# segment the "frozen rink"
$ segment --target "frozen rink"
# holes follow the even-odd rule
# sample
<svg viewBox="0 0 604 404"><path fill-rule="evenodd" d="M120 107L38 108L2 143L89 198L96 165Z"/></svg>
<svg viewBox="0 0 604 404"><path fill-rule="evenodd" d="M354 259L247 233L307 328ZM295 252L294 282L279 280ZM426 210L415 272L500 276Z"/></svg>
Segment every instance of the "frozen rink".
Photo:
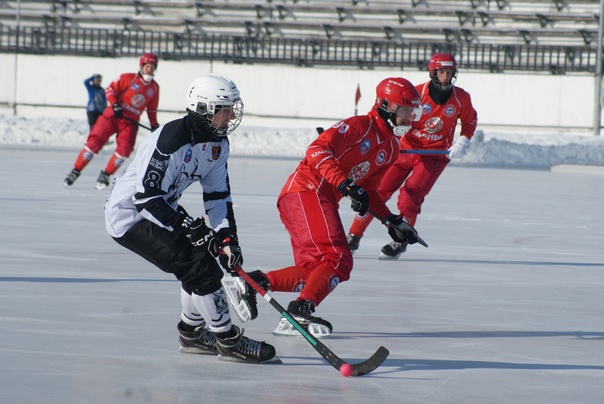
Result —
<svg viewBox="0 0 604 404"><path fill-rule="evenodd" d="M102 209L107 192L94 190L95 179L109 156L105 151L95 158L72 188L64 188L63 181L80 149L63 149L2 146L0 185L0 319L0 403L287 403L523 403L532 404L603 403L604 399L604 177L602 173L475 167L451 164L428 197L416 227L431 248L413 245L399 261L377 261L380 247L390 239L377 221L369 228L356 255L351 281L341 284L316 311L334 324L334 335L322 342L350 363L366 359L382 344L390 350L390 357L373 374L346 379L324 361L304 339L272 336L280 314L260 298L258 319L243 325L248 336L274 344L283 365L236 364L218 361L215 357L180 354L176 326L180 314L179 283L116 243L105 232ZM298 159L235 157L230 159L230 176L246 270L279 268L292 264L288 235L277 217L276 196ZM191 214L202 215L201 187L191 187L180 202ZM354 215L344 199L340 210L347 228ZM284 306L296 295L271 293Z"/></svg>

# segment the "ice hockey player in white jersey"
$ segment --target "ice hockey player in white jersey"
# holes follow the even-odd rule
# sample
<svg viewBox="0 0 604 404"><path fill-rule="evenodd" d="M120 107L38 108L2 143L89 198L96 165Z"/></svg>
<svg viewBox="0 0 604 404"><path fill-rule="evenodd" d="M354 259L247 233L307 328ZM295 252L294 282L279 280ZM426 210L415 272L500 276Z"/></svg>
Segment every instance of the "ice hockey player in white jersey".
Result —
<svg viewBox="0 0 604 404"><path fill-rule="evenodd" d="M115 179L105 207L106 230L119 244L139 255L165 272L173 274L181 281L182 314L178 327L181 353L218 354L221 358L259 363L278 360L272 345L243 336L243 329L232 323L228 304L221 281L223 274L220 266L230 272L244 261L238 241L227 167L229 144L227 137L240 123L243 115L243 105L238 88L229 78L216 74L207 74L191 82L186 94L187 116L166 123L142 142L134 159L125 171L120 173ZM203 206L210 225L202 218L193 219L179 203L182 193L191 185L198 182L202 185L203 191Z"/></svg>

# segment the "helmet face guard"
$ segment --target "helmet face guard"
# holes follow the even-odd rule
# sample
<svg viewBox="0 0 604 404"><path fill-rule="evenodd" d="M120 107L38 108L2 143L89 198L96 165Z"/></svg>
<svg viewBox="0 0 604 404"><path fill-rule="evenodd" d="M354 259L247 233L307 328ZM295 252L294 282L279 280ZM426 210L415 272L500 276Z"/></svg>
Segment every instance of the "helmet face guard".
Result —
<svg viewBox="0 0 604 404"><path fill-rule="evenodd" d="M428 65L428 69L431 82L436 89L440 91L446 91L451 89L456 81L458 71L457 68L457 63L454 57L451 54L435 53L432 57ZM451 69L452 73L451 78L448 83L441 83L438 77L438 71L443 69Z"/></svg>
<svg viewBox="0 0 604 404"><path fill-rule="evenodd" d="M376 96L375 107L380 115L393 129L393 133L397 136L401 136L408 132L411 127L411 123L420 119L423 111L421 105L421 97L411 82L403 78L397 77L384 79L376 88Z"/></svg>
<svg viewBox="0 0 604 404"><path fill-rule="evenodd" d="M235 130L241 122L244 110L244 106L238 89L234 82L226 77L216 74L208 74L197 79L192 82L186 94L187 110L191 111L200 116L204 122L214 135L221 136L227 136Z"/></svg>

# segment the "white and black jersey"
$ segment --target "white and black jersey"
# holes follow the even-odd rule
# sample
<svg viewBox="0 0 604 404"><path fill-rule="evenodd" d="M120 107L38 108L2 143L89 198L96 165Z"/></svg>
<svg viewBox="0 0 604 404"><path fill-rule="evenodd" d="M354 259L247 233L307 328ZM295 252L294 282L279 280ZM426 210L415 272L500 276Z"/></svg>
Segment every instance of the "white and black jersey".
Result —
<svg viewBox="0 0 604 404"><path fill-rule="evenodd" d="M113 238L120 238L135 224L145 219L171 231L182 215L178 210L178 202L183 192L193 183L199 181L203 189L203 202L210 226L217 230L228 226L236 231L227 167L227 161L229 154L229 144L227 139L209 134L196 134L192 129L190 118L187 116L170 122L155 131L141 143L136 156L127 169L116 176L105 207L106 229Z"/></svg>

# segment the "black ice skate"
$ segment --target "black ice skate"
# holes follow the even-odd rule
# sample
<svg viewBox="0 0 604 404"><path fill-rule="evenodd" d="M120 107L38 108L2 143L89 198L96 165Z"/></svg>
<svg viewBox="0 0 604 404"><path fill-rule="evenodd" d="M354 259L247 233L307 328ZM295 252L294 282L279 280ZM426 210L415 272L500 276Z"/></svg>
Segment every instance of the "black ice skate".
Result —
<svg viewBox="0 0 604 404"><path fill-rule="evenodd" d="M327 337L330 336L333 330L331 323L319 317L312 316L315 310L314 305L309 301L297 299L289 303L287 312L310 333L317 338ZM274 335L287 336L299 336L301 335L288 320L282 317L277 327L273 332Z"/></svg>
<svg viewBox="0 0 604 404"><path fill-rule="evenodd" d="M74 168L73 168L64 181L66 186L70 186L77 180L81 173L80 171Z"/></svg>
<svg viewBox="0 0 604 404"><path fill-rule="evenodd" d="M275 356L276 352L273 346L262 341L256 341L242 335L244 330L233 324L233 329L236 333L234 337L224 338L217 337L217 347L221 360L226 360L257 363L270 362L282 362Z"/></svg>
<svg viewBox="0 0 604 404"><path fill-rule="evenodd" d="M94 187L98 190L102 190L109 186L109 181L110 175L106 172L103 169L98 176L96 187Z"/></svg>
<svg viewBox="0 0 604 404"><path fill-rule="evenodd" d="M347 241L349 248L353 254L359 248L360 242L361 237L358 237L348 232L347 237Z"/></svg>
<svg viewBox="0 0 604 404"><path fill-rule="evenodd" d="M185 331L182 329L184 324L181 320L177 327L179 334L180 347L179 350L183 353L216 355L218 353L215 335L205 327L205 323L198 327L196 327L194 331Z"/></svg>
<svg viewBox="0 0 604 404"><path fill-rule="evenodd" d="M407 242L403 243L400 243L393 241L381 248L381 253L379 257L380 260L397 260L400 256L400 255L406 251L408 243Z"/></svg>

